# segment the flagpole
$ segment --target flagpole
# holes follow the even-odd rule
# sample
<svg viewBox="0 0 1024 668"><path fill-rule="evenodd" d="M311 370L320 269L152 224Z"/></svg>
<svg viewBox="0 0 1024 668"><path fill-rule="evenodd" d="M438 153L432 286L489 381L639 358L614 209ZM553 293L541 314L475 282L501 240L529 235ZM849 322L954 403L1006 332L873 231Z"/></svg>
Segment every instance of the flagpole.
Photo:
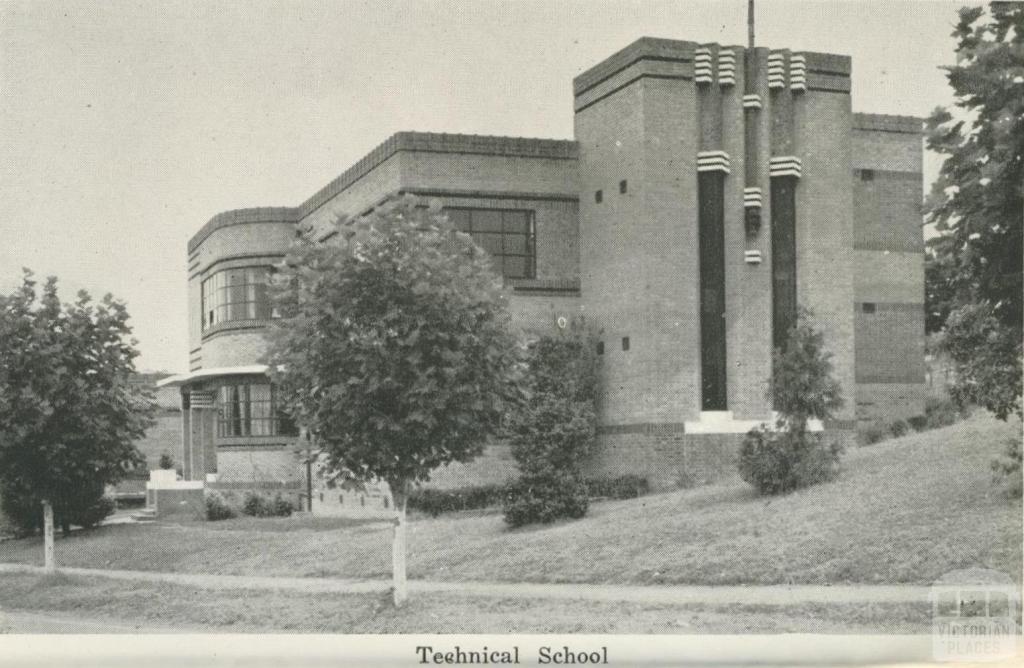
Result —
<svg viewBox="0 0 1024 668"><path fill-rule="evenodd" d="M754 20L754 0L748 0L747 24L748 30L748 48L753 50L755 43Z"/></svg>

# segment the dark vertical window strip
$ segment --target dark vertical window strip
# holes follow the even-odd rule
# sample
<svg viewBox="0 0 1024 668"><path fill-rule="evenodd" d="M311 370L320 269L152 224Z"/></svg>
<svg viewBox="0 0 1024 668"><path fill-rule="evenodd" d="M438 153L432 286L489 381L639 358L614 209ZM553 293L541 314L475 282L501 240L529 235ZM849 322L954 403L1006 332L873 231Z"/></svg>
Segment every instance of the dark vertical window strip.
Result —
<svg viewBox="0 0 1024 668"><path fill-rule="evenodd" d="M698 200L700 303L702 411L727 410L726 373L725 290L724 212L724 189L725 173L715 171L698 173Z"/></svg>
<svg viewBox="0 0 1024 668"><path fill-rule="evenodd" d="M797 179L791 176L771 178L772 271L773 307L773 348L785 349L790 329L795 325L797 314L796 251L796 210L795 191Z"/></svg>

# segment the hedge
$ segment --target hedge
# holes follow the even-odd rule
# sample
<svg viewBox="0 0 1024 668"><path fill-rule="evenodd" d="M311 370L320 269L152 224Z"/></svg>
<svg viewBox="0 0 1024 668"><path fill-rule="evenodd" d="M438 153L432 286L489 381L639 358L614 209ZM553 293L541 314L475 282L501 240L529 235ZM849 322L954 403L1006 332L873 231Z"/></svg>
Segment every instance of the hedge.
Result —
<svg viewBox="0 0 1024 668"><path fill-rule="evenodd" d="M408 510L415 510L435 517L444 513L490 508L501 505L514 483L462 487L448 490L426 489L415 489L408 499ZM649 492L650 488L647 479L637 475L624 475L619 477L588 479L584 481L589 499L625 499L636 498Z"/></svg>

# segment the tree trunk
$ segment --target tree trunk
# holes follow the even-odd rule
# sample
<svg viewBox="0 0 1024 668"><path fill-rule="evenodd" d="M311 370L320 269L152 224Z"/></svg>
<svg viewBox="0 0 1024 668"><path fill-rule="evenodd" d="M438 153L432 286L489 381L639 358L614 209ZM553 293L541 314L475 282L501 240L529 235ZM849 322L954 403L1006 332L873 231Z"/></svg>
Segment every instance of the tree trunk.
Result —
<svg viewBox="0 0 1024 668"><path fill-rule="evenodd" d="M54 524L53 509L50 501L43 501L44 525L44 570L47 572L55 572L54 545Z"/></svg>
<svg viewBox="0 0 1024 668"><path fill-rule="evenodd" d="M406 506L408 485L406 481L401 481L390 485L396 516L392 550L393 566L393 598L395 607L401 607L408 598L406 575Z"/></svg>

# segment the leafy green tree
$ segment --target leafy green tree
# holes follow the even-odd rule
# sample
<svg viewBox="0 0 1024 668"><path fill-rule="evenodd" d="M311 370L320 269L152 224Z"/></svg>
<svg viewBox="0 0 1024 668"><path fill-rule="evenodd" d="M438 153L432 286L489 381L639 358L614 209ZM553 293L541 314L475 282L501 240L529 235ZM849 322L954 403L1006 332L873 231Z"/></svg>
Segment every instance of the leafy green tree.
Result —
<svg viewBox="0 0 1024 668"><path fill-rule="evenodd" d="M497 431L510 402L516 400L517 345L511 333L506 299L487 255L467 235L456 231L437 206L421 207L413 197L387 203L355 221L336 220L329 239L320 242L304 236L292 250L274 282L272 293L281 317L273 328L267 361L288 410L300 425L310 430L336 470L344 470L363 480L386 480L391 490L397 514L393 552L395 605L400 606L407 597L405 579L405 508L412 485L429 479L430 471L451 462L468 462L481 453L487 438Z"/></svg>
<svg viewBox="0 0 1024 668"><path fill-rule="evenodd" d="M543 337L531 344L527 353L527 371L523 385L527 397L510 415L508 430L512 452L520 471L520 479L510 490L504 505L505 521L513 527L535 522L547 523L557 519L582 517L588 509L588 493L581 467L593 450L597 425L596 402L598 384L596 344L592 337L571 333Z"/></svg>
<svg viewBox="0 0 1024 668"><path fill-rule="evenodd" d="M137 354L125 306L108 295L96 305L83 290L73 304L62 304L57 294L57 278L49 278L39 295L31 273L26 269L21 286L9 295L0 295L0 493L5 507L24 529L32 530L41 525L44 504L49 504L66 533L71 524L93 525L111 510L109 501L102 499L104 485L117 483L144 460L134 445L152 423L153 398L129 384Z"/></svg>
<svg viewBox="0 0 1024 668"><path fill-rule="evenodd" d="M928 120L928 148L947 156L927 202L928 218L944 241L932 244L929 260L929 313L945 314L943 342L957 373L951 393L958 402L981 404L1003 419L1021 408L1022 306L1022 242L1024 163L1024 3L994 2L988 7L962 8L953 35L957 41L958 64L948 68L948 80L956 96L954 111L938 108Z"/></svg>
<svg viewBox="0 0 1024 668"><path fill-rule="evenodd" d="M773 373L769 383L768 397L772 399L778 415L774 427L763 425L748 432L741 447L739 469L742 478L757 488L761 494L785 493L797 488L831 479L837 474L842 447L839 443L828 439L823 432L808 431L808 424L813 418L825 423L843 404L840 387L832 374L831 354L826 349L823 335L813 327L809 310L801 309L796 323L790 331L785 349L776 349L773 361Z"/></svg>

